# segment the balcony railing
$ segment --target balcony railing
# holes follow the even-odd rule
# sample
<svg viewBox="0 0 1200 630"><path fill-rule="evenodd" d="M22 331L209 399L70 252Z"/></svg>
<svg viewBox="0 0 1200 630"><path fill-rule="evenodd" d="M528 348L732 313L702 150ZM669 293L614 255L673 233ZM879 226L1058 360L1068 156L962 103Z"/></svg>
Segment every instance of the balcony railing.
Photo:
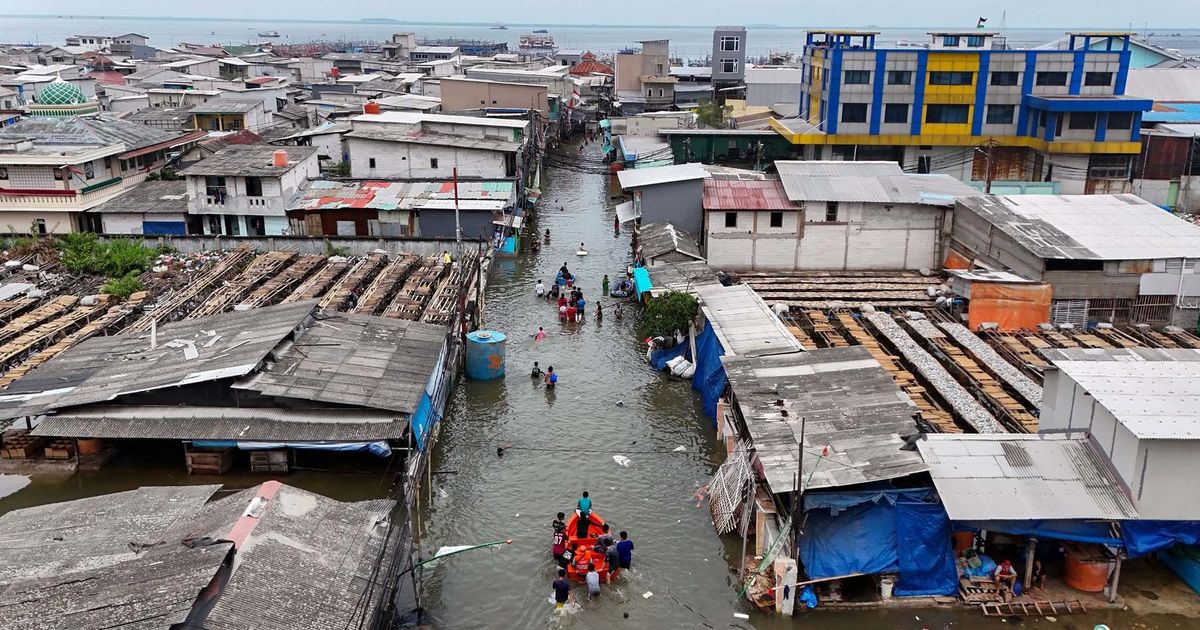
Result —
<svg viewBox="0 0 1200 630"><path fill-rule="evenodd" d="M114 183L101 182L103 186L96 185L80 190L51 194L41 191L24 192L19 189L0 189L0 209L11 208L40 208L82 211L112 198L145 180L148 174L144 172L122 177Z"/></svg>

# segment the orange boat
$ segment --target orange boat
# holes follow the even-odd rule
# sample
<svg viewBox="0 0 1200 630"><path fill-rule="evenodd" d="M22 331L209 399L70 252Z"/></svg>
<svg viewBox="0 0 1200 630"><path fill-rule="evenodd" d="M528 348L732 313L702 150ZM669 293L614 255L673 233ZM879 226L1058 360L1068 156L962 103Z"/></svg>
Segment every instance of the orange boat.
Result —
<svg viewBox="0 0 1200 630"><path fill-rule="evenodd" d="M586 536L579 536L579 515L577 511L567 519L567 549L571 556L571 560L566 567L569 578L580 581L584 580L588 571L588 564L593 564L604 580L609 581L621 572L619 566L611 576L608 573L608 565L604 553L593 548L606 522L594 511L589 514Z"/></svg>

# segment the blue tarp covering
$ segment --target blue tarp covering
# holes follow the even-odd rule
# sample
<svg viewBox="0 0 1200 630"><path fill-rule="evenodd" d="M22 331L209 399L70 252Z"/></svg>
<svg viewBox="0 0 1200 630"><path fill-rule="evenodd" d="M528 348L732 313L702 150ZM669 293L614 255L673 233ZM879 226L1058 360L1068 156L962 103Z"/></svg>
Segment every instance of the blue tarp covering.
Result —
<svg viewBox="0 0 1200 630"><path fill-rule="evenodd" d="M635 287L639 296L643 293L650 291L653 285L648 271L643 267L638 267L634 269Z"/></svg>
<svg viewBox="0 0 1200 630"><path fill-rule="evenodd" d="M1129 557L1137 557L1170 547L1177 543L1193 545L1200 544L1200 521L1161 521L1147 520L1145 521L1126 521L1122 523L1122 538Z"/></svg>
<svg viewBox="0 0 1200 630"><path fill-rule="evenodd" d="M724 353L724 349L712 328L711 323L706 322L703 330L696 338L696 367L692 382L692 388L700 392L703 400L703 412L716 423L716 412L717 404L727 384L727 378L720 360Z"/></svg>
<svg viewBox="0 0 1200 630"><path fill-rule="evenodd" d="M814 493L805 496L806 521L798 550L807 575L814 579L858 574L899 573L896 595L903 596L954 594L957 590L957 575L950 539L950 524L944 509L939 503L930 502L933 496L932 489L884 490Z"/></svg>
<svg viewBox="0 0 1200 630"><path fill-rule="evenodd" d="M391 449L387 441L362 442L243 442L220 440L193 440L192 445L199 448L228 448L235 447L240 450L250 451L255 450L276 450L286 448L305 450L315 450L351 452L367 451L376 456L387 457L391 455Z"/></svg>
<svg viewBox="0 0 1200 630"><path fill-rule="evenodd" d="M185 222L161 221L143 221L143 234L148 235L186 235L186 226Z"/></svg>
<svg viewBox="0 0 1200 630"><path fill-rule="evenodd" d="M677 345L671 348L658 350L653 351L650 358L650 364L656 371L661 371L667 368L667 363L677 357L687 355L689 348L689 344L685 342Z"/></svg>
<svg viewBox="0 0 1200 630"><path fill-rule="evenodd" d="M1099 522L1056 520L1018 520L1016 521L960 521L954 523L954 529L961 531L986 530L1016 535L1035 536L1039 538L1120 546L1121 540L1112 536L1107 523Z"/></svg>

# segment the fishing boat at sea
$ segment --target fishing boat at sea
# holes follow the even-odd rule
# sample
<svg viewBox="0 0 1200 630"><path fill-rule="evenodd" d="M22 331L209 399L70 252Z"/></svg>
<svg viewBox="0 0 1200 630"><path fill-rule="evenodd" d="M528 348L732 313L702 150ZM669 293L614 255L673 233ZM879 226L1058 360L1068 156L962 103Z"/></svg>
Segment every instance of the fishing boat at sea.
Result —
<svg viewBox="0 0 1200 630"><path fill-rule="evenodd" d="M266 31L258 32L257 36L261 37L276 38L280 37L280 33L277 31L271 30Z"/></svg>

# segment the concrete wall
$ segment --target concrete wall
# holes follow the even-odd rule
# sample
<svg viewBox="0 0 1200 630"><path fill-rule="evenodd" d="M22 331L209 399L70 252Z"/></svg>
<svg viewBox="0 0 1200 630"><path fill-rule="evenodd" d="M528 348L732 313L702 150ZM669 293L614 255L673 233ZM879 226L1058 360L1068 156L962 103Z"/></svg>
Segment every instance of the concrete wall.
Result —
<svg viewBox="0 0 1200 630"><path fill-rule="evenodd" d="M454 239L455 219L453 210L440 210L424 209L419 212L417 223L418 235L422 237ZM464 239L475 238L490 238L493 232L494 227L492 223L493 218L491 212L483 211L460 211L459 221Z"/></svg>
<svg viewBox="0 0 1200 630"><path fill-rule="evenodd" d="M666 183L642 187L634 193L641 198L639 202L642 215L642 223L648 223L664 221L671 223L677 228L698 236L702 231L703 211L702 207L703 193L703 180L698 179L686 181Z"/></svg>
<svg viewBox="0 0 1200 630"><path fill-rule="evenodd" d="M460 177L503 178L508 176L506 152L400 142L382 141L359 138L347 138L346 142L350 157L350 173L354 178L449 178L456 166ZM437 158L437 168L432 167L431 160ZM369 161L375 159L375 167L371 168Z"/></svg>
<svg viewBox="0 0 1200 630"><path fill-rule="evenodd" d="M491 107L535 109L544 114L549 112L548 87L535 85L477 80L467 80L446 78L441 81L441 95L443 111L472 110Z"/></svg>
<svg viewBox="0 0 1200 630"><path fill-rule="evenodd" d="M344 248L350 255L366 255L378 249L385 250L390 254L409 253L424 255L435 255L445 251L454 251L456 247L454 238L422 238L418 237L398 238L278 236L260 237L190 236L140 236L152 245L167 244L186 254L241 247L249 247L258 251L281 250L295 251L301 254L326 254L329 247ZM479 246L480 242L464 238L464 247L473 250ZM486 252L489 245L483 242L483 246Z"/></svg>
<svg viewBox="0 0 1200 630"><path fill-rule="evenodd" d="M48 233L58 234L75 232L77 213L47 210L0 210L0 229L7 233L28 234L39 219L44 221Z"/></svg>

